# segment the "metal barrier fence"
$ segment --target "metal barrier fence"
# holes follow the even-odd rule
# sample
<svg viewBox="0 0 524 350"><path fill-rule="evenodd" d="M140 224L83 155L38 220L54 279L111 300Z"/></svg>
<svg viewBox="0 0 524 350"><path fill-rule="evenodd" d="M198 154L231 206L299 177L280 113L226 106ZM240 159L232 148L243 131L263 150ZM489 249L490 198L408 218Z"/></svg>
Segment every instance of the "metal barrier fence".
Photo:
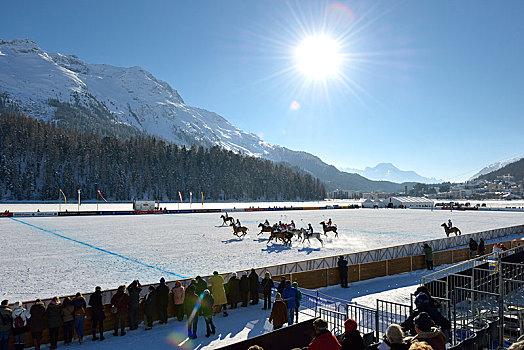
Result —
<svg viewBox="0 0 524 350"><path fill-rule="evenodd" d="M407 319L413 310L412 306L377 299L377 339L380 339L379 335L384 335L388 326L392 324L399 324L399 325Z"/></svg>

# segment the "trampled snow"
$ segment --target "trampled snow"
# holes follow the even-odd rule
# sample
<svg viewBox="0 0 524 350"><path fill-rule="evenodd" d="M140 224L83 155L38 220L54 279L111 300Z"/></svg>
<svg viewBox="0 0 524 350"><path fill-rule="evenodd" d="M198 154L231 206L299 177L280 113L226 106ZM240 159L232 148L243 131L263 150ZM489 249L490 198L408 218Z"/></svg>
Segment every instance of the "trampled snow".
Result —
<svg viewBox="0 0 524 350"><path fill-rule="evenodd" d="M335 255L443 237L444 233L439 225L450 218L465 233L474 232L520 224L524 224L524 216L518 212L452 212L437 210L340 209L334 210L229 213L250 229L248 235L242 239L233 236L231 227L223 227L220 213L192 214L65 217L0 218L0 224L3 241L3 253L0 258L3 274L0 296L15 300L27 300L92 291L94 286L99 285L105 290L138 278L144 283L156 282L163 276L170 280L199 275L210 275L212 271L229 272L302 260ZM339 226L339 237L335 239L330 232L323 248L319 242L301 243L294 241L291 248L278 243L267 244L268 234L258 235L257 224L267 219L272 223L280 221L289 222L293 219L298 227L311 223L317 232L321 230L319 222L330 218Z"/></svg>

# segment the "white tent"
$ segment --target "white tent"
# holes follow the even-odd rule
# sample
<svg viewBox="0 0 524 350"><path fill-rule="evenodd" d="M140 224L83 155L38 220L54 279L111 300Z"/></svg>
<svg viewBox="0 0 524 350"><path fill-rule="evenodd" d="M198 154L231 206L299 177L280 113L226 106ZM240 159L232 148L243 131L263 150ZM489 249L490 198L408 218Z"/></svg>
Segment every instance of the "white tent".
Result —
<svg viewBox="0 0 524 350"><path fill-rule="evenodd" d="M411 197L408 196L404 197L390 197L384 200L386 207L399 208L430 208L434 206L434 204L432 200L422 197Z"/></svg>

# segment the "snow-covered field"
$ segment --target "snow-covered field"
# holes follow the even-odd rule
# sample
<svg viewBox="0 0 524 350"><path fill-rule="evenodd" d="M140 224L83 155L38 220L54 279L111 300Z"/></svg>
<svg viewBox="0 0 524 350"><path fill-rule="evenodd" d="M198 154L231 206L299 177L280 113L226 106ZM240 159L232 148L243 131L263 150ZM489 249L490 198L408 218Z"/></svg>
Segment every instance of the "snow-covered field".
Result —
<svg viewBox="0 0 524 350"><path fill-rule="evenodd" d="M443 233L439 225L449 218L465 233L515 225L524 224L524 214L517 212L456 212L420 210L355 209L347 210L290 211L280 212L245 212L233 213L250 231L244 239L233 237L231 228L221 226L220 213L196 214L69 217L0 218L0 229L3 247L0 262L3 272L0 295L11 300L29 300L71 294L77 291L88 292L98 285L105 289L139 278L143 283L157 282L163 275L167 280L211 274L213 270L227 272L358 251L442 237ZM311 222L317 232L321 229L318 222L331 218L338 225L340 236L336 239L330 234L324 247L317 242L303 244L294 242L292 248L276 243L267 244L268 233L258 236L257 224L267 218L270 222L294 220L299 227Z"/></svg>

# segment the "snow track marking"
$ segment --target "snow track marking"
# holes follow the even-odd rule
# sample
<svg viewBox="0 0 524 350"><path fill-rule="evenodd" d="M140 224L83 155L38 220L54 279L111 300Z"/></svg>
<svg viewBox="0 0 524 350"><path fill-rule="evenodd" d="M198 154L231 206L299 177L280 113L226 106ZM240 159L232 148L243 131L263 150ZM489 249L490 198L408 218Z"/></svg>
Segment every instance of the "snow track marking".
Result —
<svg viewBox="0 0 524 350"><path fill-rule="evenodd" d="M132 262L142 266L156 270L176 277L184 279L188 277L163 269L159 267L148 264L136 259L130 258L125 256L96 246L82 241L77 240L43 228L12 217L9 218L12 220L18 222L46 233L51 234L57 237L65 239L85 246L98 251Z"/></svg>

